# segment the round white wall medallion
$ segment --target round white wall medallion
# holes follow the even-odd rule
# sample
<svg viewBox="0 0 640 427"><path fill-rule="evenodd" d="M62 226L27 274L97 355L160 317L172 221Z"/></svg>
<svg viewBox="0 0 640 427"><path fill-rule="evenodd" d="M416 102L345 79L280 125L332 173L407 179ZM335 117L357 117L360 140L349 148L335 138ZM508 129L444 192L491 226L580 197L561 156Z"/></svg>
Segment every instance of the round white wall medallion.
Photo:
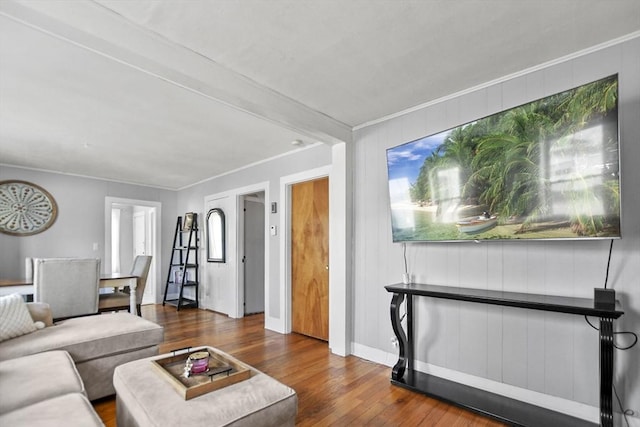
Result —
<svg viewBox="0 0 640 427"><path fill-rule="evenodd" d="M0 232L7 234L19 236L26 236L39 233L50 227L54 222L57 216L57 206L53 197L45 190L37 185L25 181L13 180L0 181Z"/></svg>

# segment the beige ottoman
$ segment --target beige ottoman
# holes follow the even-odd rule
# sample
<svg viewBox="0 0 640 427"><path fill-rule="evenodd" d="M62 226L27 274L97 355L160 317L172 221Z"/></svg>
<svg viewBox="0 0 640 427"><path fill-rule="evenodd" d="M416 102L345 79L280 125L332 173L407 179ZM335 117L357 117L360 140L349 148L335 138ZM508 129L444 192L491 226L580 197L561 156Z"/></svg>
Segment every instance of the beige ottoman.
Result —
<svg viewBox="0 0 640 427"><path fill-rule="evenodd" d="M157 356L123 364L115 369L113 382L116 391L117 421L118 427L167 426L183 425L192 427L201 426L269 427L294 426L297 409L297 396L294 390L259 371L253 369L251 378L186 401L150 361L165 356ZM196 352L199 347L191 350Z"/></svg>

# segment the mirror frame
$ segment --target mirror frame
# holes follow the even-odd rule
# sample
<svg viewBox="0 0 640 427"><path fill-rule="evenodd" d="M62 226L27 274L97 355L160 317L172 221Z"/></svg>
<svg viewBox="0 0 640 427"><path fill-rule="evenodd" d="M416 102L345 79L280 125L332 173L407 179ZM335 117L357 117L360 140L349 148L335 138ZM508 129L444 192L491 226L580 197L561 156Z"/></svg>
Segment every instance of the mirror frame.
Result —
<svg viewBox="0 0 640 427"><path fill-rule="evenodd" d="M225 223L225 216L223 210L219 208L213 208L207 213L206 222L206 233L207 255L207 262L212 262L225 263L226 259L225 254L226 254ZM221 247L221 254L214 254L211 247ZM215 218L219 218L219 221L215 221Z"/></svg>

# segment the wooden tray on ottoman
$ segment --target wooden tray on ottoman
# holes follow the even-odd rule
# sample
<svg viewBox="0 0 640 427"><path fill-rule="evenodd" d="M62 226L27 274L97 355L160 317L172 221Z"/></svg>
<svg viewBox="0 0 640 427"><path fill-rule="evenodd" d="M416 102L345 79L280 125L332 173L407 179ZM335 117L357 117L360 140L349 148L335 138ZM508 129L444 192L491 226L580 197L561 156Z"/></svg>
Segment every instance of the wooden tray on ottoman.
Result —
<svg viewBox="0 0 640 427"><path fill-rule="evenodd" d="M183 398L187 400L236 383L251 377L251 367L218 351L210 346L205 348L185 349L175 350L165 357L150 361L158 370L174 387ZM196 374L191 374L188 378L183 375L186 361L190 354L207 350L209 354L209 368L207 372ZM175 354L180 351L184 353Z"/></svg>

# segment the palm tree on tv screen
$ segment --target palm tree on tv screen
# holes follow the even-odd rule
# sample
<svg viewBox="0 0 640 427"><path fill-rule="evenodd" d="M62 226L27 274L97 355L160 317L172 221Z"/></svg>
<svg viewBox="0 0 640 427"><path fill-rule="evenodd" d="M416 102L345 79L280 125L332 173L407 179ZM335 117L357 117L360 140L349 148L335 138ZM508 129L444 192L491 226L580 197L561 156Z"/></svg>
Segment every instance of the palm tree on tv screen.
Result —
<svg viewBox="0 0 640 427"><path fill-rule="evenodd" d="M580 130L611 117L617 117L617 80L615 76L533 102L453 129L441 145L424 162L418 177L411 190L413 201L432 201L438 205L438 170L459 167L462 186L460 199L488 206L491 213L498 215L503 223L510 218L522 223L519 231L527 231L535 222L551 218L553 211L550 203L550 152L569 149L575 151L577 142L570 139ZM570 220L572 229L578 234L595 235L607 226L607 219L600 215L584 212L577 207L584 205L584 200L592 198L606 199L607 212L619 213L619 192L617 176L617 127L611 126L605 151L605 163L615 166L616 170L602 177L604 184L596 187L582 187L580 191L566 190L565 196L575 208ZM573 180L581 182L589 178L574 173Z"/></svg>

